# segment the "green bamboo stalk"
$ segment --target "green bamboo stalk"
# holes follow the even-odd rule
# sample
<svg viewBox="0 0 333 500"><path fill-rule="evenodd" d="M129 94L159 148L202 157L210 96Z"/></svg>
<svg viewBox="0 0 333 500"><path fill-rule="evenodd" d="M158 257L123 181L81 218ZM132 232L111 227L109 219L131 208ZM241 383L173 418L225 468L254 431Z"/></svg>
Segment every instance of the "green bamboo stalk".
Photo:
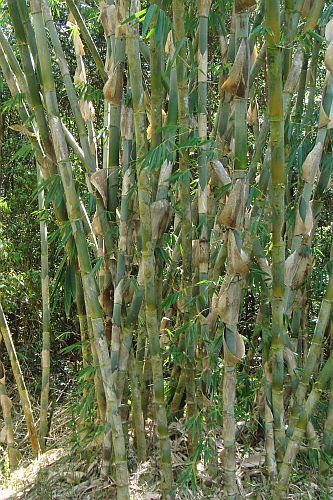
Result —
<svg viewBox="0 0 333 500"><path fill-rule="evenodd" d="M201 357L208 350L206 346L209 336L209 326L207 321L207 317L209 312L208 275L208 271L210 251L210 234L208 222L208 168L207 147L205 143L207 139L208 127L207 109L208 51L208 18L211 4L211 0L198 0L197 4L199 20L199 25L198 36L199 40L198 47L198 88L197 93L198 101L197 105L198 117L198 135L203 144L200 145L198 160L198 218L197 235L199 239L198 274L200 283L197 304L200 322L200 329L199 348L202 352ZM187 399L190 400L189 383L193 377L194 349L193 345L190 359L186 366L186 383ZM217 453L211 453L209 464L209 469L213 474L217 464ZM194 451L195 448L192 442L197 440L198 436L194 435L192 430L191 451ZM194 328L191 324L188 335L194 337ZM207 374L202 373L202 383L206 383L205 379ZM189 417L195 414L196 408L194 407ZM191 397L192 401L195 396L195 392ZM199 394L202 389L199 387Z"/></svg>
<svg viewBox="0 0 333 500"><path fill-rule="evenodd" d="M277 468L274 437L274 419L272 409L272 376L270 362L270 350L271 346L270 329L270 309L269 304L271 299L270 294L270 288L264 278L260 281L262 286L261 293L261 301L262 319L261 323L262 341L263 375L263 385L265 397L264 417L265 433L265 447L266 455L265 459L268 473L271 484L275 484L277 477Z"/></svg>
<svg viewBox="0 0 333 500"><path fill-rule="evenodd" d="M89 145L91 152L95 160L96 166L98 162L97 155L97 143L94 124L94 115L95 111L93 105L91 101L84 98L82 98L79 102L80 109L88 131L88 135ZM74 78L77 78L78 85L79 84L87 85L87 75L86 68L84 62L84 53L82 41L76 25L74 27L73 39L77 65L76 72Z"/></svg>
<svg viewBox="0 0 333 500"><path fill-rule="evenodd" d="M227 272L224 283L220 291L219 305L225 295L229 296L230 290L225 288L226 284L230 283L230 288L235 291L230 299L230 314L227 313L225 307L218 308L224 327L223 339L224 343L223 396L223 435L224 449L222 455L222 462L224 482L224 494L226 498L236 498L239 493L236 478L236 432L235 411L236 389L236 365L243 354L239 354L238 341L242 342L237 330L242 284L247 266L240 255L241 266L237 268L232 263L235 258L235 250L230 242L236 241L237 231L241 229L243 222L242 217L244 213L244 199L247 182L245 178L247 166L247 122L246 118L248 95L249 59L248 28L249 14L242 2L235 2L236 49L237 53L234 65L240 75L240 82L233 91L227 86L234 98L235 111L234 136L235 145L234 160L234 176L237 180L233 188L233 192L238 194L237 202L232 202L234 196L230 196L225 206L226 215L230 209L230 216L221 216L221 222L228 228L227 237ZM239 208L240 215L236 215L236 204ZM226 84L232 80L232 70ZM238 242L239 252L242 244Z"/></svg>
<svg viewBox="0 0 333 500"><path fill-rule="evenodd" d="M16 57L10 44L4 34L0 28L0 43L2 47L3 51L6 55L9 64L12 70L16 77L21 93L25 94L26 98L29 98L29 95L27 91L27 84L26 79L18 61Z"/></svg>
<svg viewBox="0 0 333 500"><path fill-rule="evenodd" d="M199 30L198 63L198 131L199 137L204 143L207 139L207 82L208 60L208 18L211 0L198 0ZM198 222L199 244L199 280L203 282L207 281L208 277L209 244L208 223L208 192L208 166L206 146L202 144L199 151L198 170L199 181L198 196L198 210L199 218ZM208 288L205 282L199 286L200 292L200 312L205 318L208 313ZM207 324L204 320L202 324L202 333L205 341L207 334Z"/></svg>
<svg viewBox="0 0 333 500"><path fill-rule="evenodd" d="M44 96L48 114L50 127L59 169L64 188L68 212L77 249L79 265L83 286L87 311L91 319L94 341L99 361L107 403L107 412L112 429L114 460L116 471L117 493L119 499L129 499L128 484L128 471L127 466L125 444L112 373L106 340L104 333L104 327L102 313L98 298L98 289L92 271L88 247L84 232L79 200L72 175L68 152L60 120L54 81L52 71L52 67L42 12L41 0L32 0L30 5L37 44L43 82Z"/></svg>
<svg viewBox="0 0 333 500"><path fill-rule="evenodd" d="M284 375L283 342L284 325L283 318L284 273L285 251L283 236L284 212L285 180L284 151L284 123L282 77L282 55L280 45L281 28L280 23L280 4L278 0L265 0L265 21L269 32L266 36L268 68L268 101L271 137L271 174L272 178L271 195L272 221L272 312L272 343L271 348L272 370L272 408L274 419L274 433L277 457L278 463L282 460L285 444L284 417L283 389Z"/></svg>
<svg viewBox="0 0 333 500"><path fill-rule="evenodd" d="M30 99L38 127L41 140L46 152L53 161L54 155L53 147L42 102L40 96L37 79L35 73L32 63L29 48L25 34L24 27L20 17L17 3L13 0L9 0L8 5L9 11L13 25L18 47L20 53L22 65L29 91ZM50 168L52 168L52 173L56 173L56 165L51 160L50 164Z"/></svg>
<svg viewBox="0 0 333 500"><path fill-rule="evenodd" d="M108 104L108 124L107 122L108 133L106 167L108 170L108 210L110 214L111 221L115 224L116 218L116 209L118 205L119 160L120 140L121 100L122 102L124 71L125 45L124 36L124 27L119 23L123 20L124 12L123 2L119 2L116 8L114 15L117 22L115 26L111 52L107 56L107 64L109 67L109 78L104 87L105 106Z"/></svg>
<svg viewBox="0 0 333 500"><path fill-rule="evenodd" d="M333 301L333 266L331 261L329 267L329 279L326 291L322 301L311 344L303 370L296 390L294 403L291 414L288 427L287 436L292 436L294 429L302 410L308 387L321 353L322 343L327 326L329 322Z"/></svg>
<svg viewBox="0 0 333 500"><path fill-rule="evenodd" d="M333 354L332 352L318 376L308 397L300 415L292 435L289 440L280 469L278 481L273 493L274 498L281 499L285 498L288 490L289 483L289 479L291 468L296 458L301 442L306 430L309 421L316 407L324 389L327 383L333 375Z"/></svg>
<svg viewBox="0 0 333 500"><path fill-rule="evenodd" d="M283 54L283 76L284 82L287 78L288 74L291 63L292 53L293 31L294 9L297 3L293 0L285 0L284 21L285 42L285 46Z"/></svg>
<svg viewBox="0 0 333 500"><path fill-rule="evenodd" d="M36 127L29 136L29 140L33 146L36 153L36 157L42 171L43 178L47 179L57 174L57 170L53 146L46 120L45 115L38 88L38 84L35 76L27 43L22 23L20 19L18 10L15 2L9 2L9 10L17 39L23 67L24 77L28 87L28 94L29 96L27 100L33 111L36 122ZM19 82L23 80L11 54L10 47L4 41L3 37L0 37L0 44L4 43L3 46L3 52L0 50L1 65L7 82L13 96L17 95L18 89L15 80L15 75ZM64 201L60 203L54 204L54 210L58 222L61 226L68 220L67 213ZM23 124L30 123L29 115L25 106L21 104L19 111ZM65 245L69 252L73 240L69 240ZM6 53L13 66L10 68L4 56ZM18 70L17 74L13 75L12 70Z"/></svg>
<svg viewBox="0 0 333 500"><path fill-rule="evenodd" d="M150 0L150 4L151 6L155 5L155 11L153 16L151 25L153 30L154 30L150 38L150 71L151 93L150 125L151 127L151 147L154 148L158 147L162 141L162 105L163 95L162 72L162 45L161 40L158 40L156 34L158 18L160 14L161 2L160 0ZM153 179L154 185L152 189L153 199L155 199L156 193L159 168L156 168L153 174Z"/></svg>
<svg viewBox="0 0 333 500"><path fill-rule="evenodd" d="M34 148L37 160L38 159L43 165L44 157L42 150L38 141L36 137L36 130L34 126L29 125L30 121L30 116L26 105L23 101L19 106L18 110L20 118L23 124L26 124L30 142ZM16 97L20 94L20 90L17 84L17 80L9 65L4 52L2 48L1 41L1 36L0 38L0 66L4 76L12 97ZM43 168L44 176L46 171ZM0 31L1 34L1 28Z"/></svg>
<svg viewBox="0 0 333 500"><path fill-rule="evenodd" d="M131 107L123 107L122 126L121 132L124 145L122 177L122 190L120 211L119 234L117 262L115 282L114 301L113 305L112 324L111 357L111 364L113 372L119 368L119 360L121 345L121 327L124 287L126 283L126 255L128 246L129 228L129 205L133 180L133 174L130 167L130 154L133 132L133 112Z"/></svg>
<svg viewBox="0 0 333 500"><path fill-rule="evenodd" d="M143 415L142 411L141 394L139 386L134 356L133 351L132 351L129 358L129 371L131 387L132 409L132 415L134 426L137 452L138 462L145 462L147 459L147 447L145 435L145 429Z"/></svg>
<svg viewBox="0 0 333 500"><path fill-rule="evenodd" d="M296 0L294 3L293 7L292 22L292 39L294 39L298 26L299 21L304 3L305 3L304 0Z"/></svg>
<svg viewBox="0 0 333 500"><path fill-rule="evenodd" d="M83 292L81 279L76 263L75 278L75 287L76 289L75 298L77 310L77 314L79 323L81 341L82 361L82 365L83 369L85 369L92 364L91 353L89 348L88 325L87 317L85 309ZM83 396L85 402L88 394L88 377L85 377L84 381ZM102 389L103 393L104 393L103 387Z"/></svg>
<svg viewBox="0 0 333 500"><path fill-rule="evenodd" d="M39 65L38 59L37 48L34 31L30 21L29 12L27 4L25 0L17 0L17 4L20 15L27 39L34 63L35 68L39 73L38 63Z"/></svg>
<svg viewBox="0 0 333 500"><path fill-rule="evenodd" d="M27 427L33 453L38 456L40 452L40 448L38 440L36 428L32 412L30 399L28 391L26 387L24 379L13 341L11 333L5 317L1 302L0 305L0 329L2 337L6 346L11 365L17 388L22 406Z"/></svg>
<svg viewBox="0 0 333 500"><path fill-rule="evenodd" d="M180 186L181 220L181 242L183 251L182 258L182 267L183 271L182 280L182 288L184 308L184 323L188 325L191 317L192 285L192 222L189 165L189 161L188 150L182 152L179 161L179 169L182 174L182 181ZM178 106L179 144L186 143L189 136L190 125L187 75L186 64L186 47L183 45L178 52L176 63L178 98ZM184 365L186 372L187 415L188 419L196 413L195 378L195 366L194 357L195 345L190 336L191 341L187 341L187 350ZM175 48L185 37L185 6L182 1L177 0L173 0L172 4L173 12L174 36ZM189 332L185 332L184 336L189 335ZM202 86L204 91L205 85Z"/></svg>
<svg viewBox="0 0 333 500"><path fill-rule="evenodd" d="M84 120L81 112L70 72L62 46L53 19L50 7L47 0L43 0L42 4L44 21L49 33L52 44L54 48L57 59L68 97L75 120L80 140L81 147L83 151L86 172L90 174L96 170L95 158L90 149Z"/></svg>
<svg viewBox="0 0 333 500"><path fill-rule="evenodd" d="M150 0L151 8L155 8L151 24L153 32L150 38L150 72L151 94L150 119L151 139L151 149L158 148L162 141L162 129L163 125L162 112L162 108L164 93L162 75L164 68L162 61L162 57L164 53L162 42L162 38L158 40L158 23L163 11L160 10L162 3L160 0ZM160 306L162 302L162 292L163 270L164 265L161 252L156 251L156 288L158 313L160 316ZM163 167L164 162L160 161L160 164L155 165L152 174L152 199L155 200L157 195L159 176ZM155 246L160 247L160 241L158 241Z"/></svg>
<svg viewBox="0 0 333 500"><path fill-rule="evenodd" d="M304 28L303 28L305 32L313 30L316 26L321 14L324 3L324 0L315 0L312 5L308 15L307 18Z"/></svg>
<svg viewBox="0 0 333 500"><path fill-rule="evenodd" d="M236 437L235 414L236 386L236 366L225 361L224 361L223 384L222 388L223 394L223 436L224 448L222 457L224 486L224 496L231 499L237 498L238 493L238 489L236 481L236 467L235 444Z"/></svg>
<svg viewBox="0 0 333 500"><path fill-rule="evenodd" d="M62 48L57 31L54 24L49 6L47 2L43 0L42 6L44 20L50 34L50 36L57 58L58 65L59 65L69 100L75 119L78 131L83 154L83 162L86 171L89 177L96 171L97 164L96 157L92 152L90 145L92 139L88 137L85 123L76 94L65 55ZM112 253L113 249L113 241L111 228L107 219L103 200L101 195L96 189L96 217L100 222L101 228L105 243L104 261L104 278L112 281L109 270L109 257ZM105 287L104 291L104 295L108 300L103 300L104 311L111 322L111 306L109 298L110 292L109 287ZM82 56L78 52L77 59L82 68L83 63ZM90 136L94 136L93 131L93 124L90 122ZM109 305L109 315L107 309L107 305ZM88 179L88 189L90 181ZM101 391L98 389L97 394Z"/></svg>
<svg viewBox="0 0 333 500"><path fill-rule="evenodd" d="M164 396L164 389L163 372L159 341L159 330L157 316L155 289L155 275L154 254L152 244L152 228L150 206L152 199L149 170L137 160L136 165L138 189L139 209L141 225L142 249L142 258L146 312L146 321L152 365L155 409L156 413L157 431L160 448L160 460L162 476L162 482L161 487L163 495L166 496L173 486L173 479L171 463L171 450L168 432L167 419ZM138 28L129 21L126 26L126 44L132 91L137 158L143 158L147 150L145 114L141 68ZM127 2L125 11L135 15L137 11L137 1Z"/></svg>
<svg viewBox="0 0 333 500"><path fill-rule="evenodd" d="M48 412L50 385L50 350L51 346L50 331L50 305L49 282L48 242L47 239L47 226L46 221L41 217L40 224L41 258L41 279L42 301L42 324L43 328L42 337L42 354L41 358L42 372L42 385L40 403L40 413L39 438L41 450L44 451L46 444L45 440L49 429L48 420ZM39 166L37 163L37 176L39 189L38 196L39 209L42 213L45 207L44 198L44 191L41 187L41 175Z"/></svg>
<svg viewBox="0 0 333 500"><path fill-rule="evenodd" d="M108 76L104 68L104 65L97 48L85 23L79 10L76 5L74 0L65 0L79 28L83 38L90 52L100 76L101 76L103 82L107 82Z"/></svg>
<svg viewBox="0 0 333 500"><path fill-rule="evenodd" d="M235 3L236 43L236 49L239 50L242 44L245 51L245 56L242 71L242 84L238 86L234 100L235 108L234 141L235 141L234 160L234 167L236 179L238 170L243 171L247 169L247 118L249 71L249 44L248 40L249 26L249 13L247 10L243 11L242 6L243 2L240 0L236 0Z"/></svg>

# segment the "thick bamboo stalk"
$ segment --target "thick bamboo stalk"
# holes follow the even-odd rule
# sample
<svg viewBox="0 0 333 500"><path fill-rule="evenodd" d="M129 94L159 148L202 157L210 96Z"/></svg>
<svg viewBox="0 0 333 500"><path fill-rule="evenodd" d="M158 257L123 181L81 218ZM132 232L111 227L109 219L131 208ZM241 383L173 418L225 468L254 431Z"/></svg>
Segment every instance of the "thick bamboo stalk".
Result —
<svg viewBox="0 0 333 500"><path fill-rule="evenodd" d="M184 309L184 323L188 325L191 315L190 313L192 297L192 219L190 186L189 163L188 151L185 150L180 153L179 164L179 168L182 174L182 180L180 188L180 200L182 213L181 220L181 242L183 251L182 260L182 267L183 271L182 280L182 286ZM176 63L177 84L178 96L178 119L179 133L178 140L180 144L184 143L188 140L190 127L189 114L189 102L186 63L186 48L183 44L178 52ZM195 377L195 365L194 358L195 348L194 339L190 337L187 346L186 358L183 365L186 370L187 417L189 418L196 414ZM174 36L175 47L182 42L185 36L185 6L183 2L178 0L173 0L172 6L173 10ZM190 333L185 332L184 337ZM192 433L190 430L190 437Z"/></svg>
<svg viewBox="0 0 333 500"><path fill-rule="evenodd" d="M29 47L33 60L36 71L39 72L38 63L39 65L38 58L37 48L34 31L30 19L29 12L26 0L17 0L17 4L20 15L27 39Z"/></svg>
<svg viewBox="0 0 333 500"><path fill-rule="evenodd" d="M248 40L249 26L249 11L242 11L242 1L236 0L235 4L236 16L235 14L236 32L236 50L242 50L246 53L243 58L242 77L242 83L238 87L234 97L235 115L235 119L234 128L235 126L234 139L235 143L234 150L234 168L236 177L238 170L247 170L247 111L249 76L249 44Z"/></svg>
<svg viewBox="0 0 333 500"><path fill-rule="evenodd" d="M21 92L25 94L27 99L29 99L29 95L27 91L27 82L24 74L16 57L10 44L4 34L1 28L0 31L0 44L5 54L9 64L13 72L17 79L18 84Z"/></svg>
<svg viewBox="0 0 333 500"><path fill-rule="evenodd" d="M274 430L277 459L281 461L284 451L285 444L283 388L284 378L283 339L284 327L283 312L285 247L283 237L284 211L285 181L284 150L284 127L283 104L282 75L282 55L280 43L281 30L280 23L280 4L278 0L265 0L265 21L269 31L266 37L267 47L268 75L268 101L271 137L271 175L272 179L271 196L272 222L272 274L273 278L272 285L272 343L271 348L272 370L272 399L274 422Z"/></svg>
<svg viewBox="0 0 333 500"><path fill-rule="evenodd" d="M108 76L109 78L104 87L105 105L108 105L108 121L107 125L108 131L107 150L106 167L108 171L108 210L110 214L110 218L114 225L116 218L116 209L118 205L119 159L121 132L120 130L121 110L121 104L123 92L124 67L125 51L124 28L121 24L125 15L124 10L123 1L117 3L114 13L111 17L109 24L115 24L111 53L107 55Z"/></svg>
<svg viewBox="0 0 333 500"><path fill-rule="evenodd" d="M159 18L159 10L161 6L161 0L151 0L150 3L151 6L155 5L155 11L152 20L152 26L153 32L150 41L150 66L151 96L150 122L151 130L151 147L154 148L158 147L162 141L162 105L163 95L162 72L162 40L158 40L156 34L158 18ZM154 168L153 179L154 184L152 191L153 199L155 199L157 187L157 183L160 166L156 165Z"/></svg>
<svg viewBox="0 0 333 500"><path fill-rule="evenodd" d="M205 318L208 314L208 287L206 282L208 278L209 245L208 222L208 164L206 147L203 143L200 148L198 164L198 175L199 179L198 196L198 213L199 217L198 221L199 251L199 280L203 282L200 286L200 312ZM198 133L200 138L204 143L207 139L207 82L208 60L208 18L211 2L208 0L198 0L199 30L198 63ZM205 331L207 323L203 321L201 327ZM208 334L202 331L204 338Z"/></svg>
<svg viewBox="0 0 333 500"><path fill-rule="evenodd" d="M159 328L157 316L155 289L155 271L154 254L152 242L152 226L150 206L152 199L150 174L148 168L138 161L136 162L140 219L141 225L142 249L142 259L144 279L145 302L146 308L145 312L152 367L155 411L160 451L160 460L162 476L161 492L165 497L173 487L173 478L171 462L171 450L168 429L164 395L163 369L159 341ZM137 158L142 159L147 151L145 112L143 94L139 41L137 26L130 22L126 26L126 44L132 91ZM135 14L138 10L138 2L133 0L126 3L126 11Z"/></svg>
<svg viewBox="0 0 333 500"><path fill-rule="evenodd" d="M138 461L141 462L145 462L147 459L147 447L145 435L145 428L143 415L142 411L141 394L138 382L138 379L135 362L133 350L130 355L129 362L129 371L131 388L132 408L132 416L134 424L135 432L136 445Z"/></svg>
<svg viewBox="0 0 333 500"><path fill-rule="evenodd" d="M324 3L324 0L315 0L312 5L310 10L304 27L304 31L309 31L314 29L320 17Z"/></svg>
<svg viewBox="0 0 333 500"><path fill-rule="evenodd" d="M43 82L44 97L46 103L50 127L59 169L64 188L68 213L77 249L79 266L82 280L87 312L91 319L94 341L99 361L106 397L107 411L113 432L114 461L116 470L117 494L119 499L129 499L128 484L128 473L124 438L113 379L111 371L110 360L105 335L101 307L99 303L97 285L92 273L92 268L86 239L84 233L80 205L73 178L66 144L60 120L50 55L42 13L41 0L35 0L30 3L37 44Z"/></svg>
<svg viewBox="0 0 333 500"><path fill-rule="evenodd" d="M118 249L113 309L112 320L111 360L112 370L114 371L119 368L119 361L121 345L121 327L124 287L126 283L126 254L129 247L129 205L133 181L133 173L130 164L130 157L131 145L133 137L133 110L129 107L124 107L122 113L122 138L124 143L122 180L122 190L120 212Z"/></svg>
<svg viewBox="0 0 333 500"><path fill-rule="evenodd" d="M9 12L11 17L20 54L22 65L29 91L30 101L34 111L36 121L38 126L40 137L46 152L51 158L50 169L52 169L52 173L56 173L55 163L51 162L54 158L54 152L45 114L39 91L37 79L35 74L25 33L23 24L19 12L17 3L13 0L9 0L8 3Z"/></svg>

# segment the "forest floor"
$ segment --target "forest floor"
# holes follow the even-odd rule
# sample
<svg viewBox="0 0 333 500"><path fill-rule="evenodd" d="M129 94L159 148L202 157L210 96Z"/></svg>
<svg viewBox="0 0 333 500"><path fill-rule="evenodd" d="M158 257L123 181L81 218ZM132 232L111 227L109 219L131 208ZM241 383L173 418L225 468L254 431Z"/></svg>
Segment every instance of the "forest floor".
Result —
<svg viewBox="0 0 333 500"><path fill-rule="evenodd" d="M114 482L100 478L101 452L101 435L88 444L78 443L73 436L77 436L74 419L69 407L64 404L53 415L53 424L47 451L37 459L31 459L27 437L24 433L24 424L22 420L16 422L16 431L21 437L20 449L23 450L20 467L11 474L5 459L0 460L0 500L10 499L43 500L65 500L116 499L116 491ZM186 472L190 473L190 468L187 464L187 441L181 422L173 422L170 427L174 473L178 485L174 496L175 500L209 499L216 500L223 499L220 463L213 479L208 473L202 462L197 464L196 491L189 489L185 480ZM262 442L257 446L247 446L245 442L238 450L239 475L238 480L241 498L270 500L267 480L262 473L264 458ZM159 474L156 448L152 432L148 430L149 442L148 461L143 464L136 464L134 452L129 467L131 472L130 481L131 498L137 500L156 500L160 499L159 488ZM318 499L327 500L333 498L333 487L324 495L318 487L314 468L305 459L292 474L289 499ZM216 448L219 456L222 449L217 430ZM6 456L4 443L2 446L4 458Z"/></svg>

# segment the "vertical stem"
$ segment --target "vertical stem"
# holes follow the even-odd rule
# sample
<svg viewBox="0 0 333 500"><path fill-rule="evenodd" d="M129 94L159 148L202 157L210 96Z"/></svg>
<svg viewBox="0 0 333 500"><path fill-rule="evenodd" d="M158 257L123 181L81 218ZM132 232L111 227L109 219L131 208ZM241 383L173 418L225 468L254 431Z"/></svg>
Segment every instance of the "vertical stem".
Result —
<svg viewBox="0 0 333 500"><path fill-rule="evenodd" d="M49 284L48 246L47 235L47 225L42 212L41 214L40 227L41 253L41 279L42 301L42 324L43 328L42 339L42 355L41 359L42 369L42 385L40 403L40 414L39 437L40 444L42 451L45 449L45 441L48 431L48 412L50 385L50 349L51 345L50 336L50 307ZM44 191L41 185L41 175L39 166L37 163L37 174L39 190L38 197L39 209L41 212L45 209L44 196Z"/></svg>
<svg viewBox="0 0 333 500"><path fill-rule="evenodd" d="M236 178L238 170L246 170L247 166L247 113L248 93L249 71L249 44L248 40L249 22L249 15L248 11L241 11L241 4L243 3L236 0L235 5L235 9L236 13L235 17L236 25L236 49L238 49L242 43L245 47L246 53L244 65L242 71L243 84L238 87L235 97L235 154L234 167Z"/></svg>
<svg viewBox="0 0 333 500"><path fill-rule="evenodd" d="M189 158L188 151L186 150L180 153L179 163L179 167L182 177L180 188L181 220L181 242L183 251L182 258L182 267L183 271L182 280L182 289L184 306L184 324L189 325L191 317L192 289L192 219L190 185ZM189 115L189 100L186 61L186 48L183 43L177 55L176 62L177 83L178 91L178 105L179 143L185 143L188 139L190 126ZM187 418L191 418L196 412L195 379L195 348L194 337L191 333L193 329L188 328L184 336L189 338L185 345L187 346L183 368L186 373ZM173 0L173 15L175 46L177 51L177 44L181 44L185 37L185 6L183 2L178 0ZM189 438L190 445L193 452L192 433L190 429ZM180 380L184 380L181 375Z"/></svg>
<svg viewBox="0 0 333 500"><path fill-rule="evenodd" d="M84 232L79 199L74 181L66 143L59 115L59 111L46 32L42 15L41 0L31 0L30 5L37 44L43 82L44 97L47 109L50 127L59 170L64 188L66 203L72 230L78 254L78 259L88 315L91 319L94 341L101 371L106 398L107 411L112 431L118 499L129 499L128 480L128 474L125 444L118 404L110 363L110 358L104 331L103 317L98 298L98 288L92 270L88 246Z"/></svg>
<svg viewBox="0 0 333 500"><path fill-rule="evenodd" d="M154 148L158 147L162 141L162 104L163 96L162 73L162 44L161 40L158 40L156 35L157 25L160 13L161 1L159 0L151 0L149 4L153 5L155 4L157 8L153 16L152 23L152 27L155 28L150 40L150 70L151 92L151 111L150 115L151 133L151 147ZM153 199L155 199L159 168L156 168L153 179L154 184L152 189Z"/></svg>
<svg viewBox="0 0 333 500"><path fill-rule="evenodd" d="M150 207L152 201L151 184L151 176L148 168L138 160L136 164L138 189L139 209L141 226L142 248L142 261L143 267L147 331L148 335L153 377L153 382L155 410L160 450L160 460L162 476L162 494L166 497L173 485L173 479L171 459L171 451L164 394L163 368L159 340L159 327L157 315L155 287L155 263L152 239L152 225ZM132 91L137 158L142 159L147 151L145 109L144 105L138 29L135 24L128 22L126 26L126 44ZM126 1L126 6L131 8L125 10L131 14L135 14L139 7L137 0Z"/></svg>
<svg viewBox="0 0 333 500"><path fill-rule="evenodd" d="M132 412L132 416L134 424L136 442L137 454L139 462L145 462L147 459L147 448L145 434L145 428L143 414L142 409L141 392L139 387L138 378L134 356L133 350L129 357L129 373L131 388Z"/></svg>
<svg viewBox="0 0 333 500"><path fill-rule="evenodd" d="M284 279L285 245L283 237L285 193L284 137L284 125L282 79L282 61L280 15L280 0L265 0L265 19L268 30L267 39L268 89L268 100L271 140L271 176L272 180L271 191L272 226L272 341L271 348L272 370L272 401L274 421L274 430L276 449L278 462L282 460L285 444L283 388L284 377L283 339L284 327L283 314Z"/></svg>

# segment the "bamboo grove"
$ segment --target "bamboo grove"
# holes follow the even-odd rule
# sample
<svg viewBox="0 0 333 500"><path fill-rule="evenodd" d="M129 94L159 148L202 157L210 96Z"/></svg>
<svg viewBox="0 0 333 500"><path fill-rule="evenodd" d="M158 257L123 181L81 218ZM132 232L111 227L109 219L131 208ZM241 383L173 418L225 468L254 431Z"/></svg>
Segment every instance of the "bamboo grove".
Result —
<svg viewBox="0 0 333 500"><path fill-rule="evenodd" d="M47 450L53 354L58 348L51 336L53 324L50 312L49 240L46 213L51 213L62 242L63 266L70 275L71 287L62 299L71 302L70 314L78 318L80 345L79 363L85 375L82 397L85 402L91 387L94 426L102 428L101 474L115 481L118 500L130 498L129 450L141 464L148 459L153 445L158 461L161 498L174 498L179 478L173 459L173 425L177 421L186 437L188 480L195 486L199 462L219 484L219 498L240 498L244 495L238 423L245 379L256 382L246 427L262 427L264 462L261 466L273 499L285 498L301 448L316 453L317 481L325 491L329 486L333 449L333 378L332 327L333 267L330 252L317 259L318 233L331 242L331 213L328 208L332 159L333 81L333 3L320 0L237 0L229 2L214 0L150 0L108 0L99 2L99 15L88 19L87 14L97 3L66 0L59 9L46 0L10 0L1 2L0 69L17 122L10 128L29 142L34 155L40 219L42 316L41 389L38 425L4 309L0 306L1 333L19 395L34 455ZM14 435L10 400L6 394L5 367L1 362L0 394L10 465L16 468L19 458ZM84 435L87 424L85 413L81 411L77 424ZM319 272L323 289L318 293L310 283ZM154 444L148 436L148 422L153 422ZM318 422L317 407L323 401L327 403ZM319 307L308 308L315 299Z"/></svg>

